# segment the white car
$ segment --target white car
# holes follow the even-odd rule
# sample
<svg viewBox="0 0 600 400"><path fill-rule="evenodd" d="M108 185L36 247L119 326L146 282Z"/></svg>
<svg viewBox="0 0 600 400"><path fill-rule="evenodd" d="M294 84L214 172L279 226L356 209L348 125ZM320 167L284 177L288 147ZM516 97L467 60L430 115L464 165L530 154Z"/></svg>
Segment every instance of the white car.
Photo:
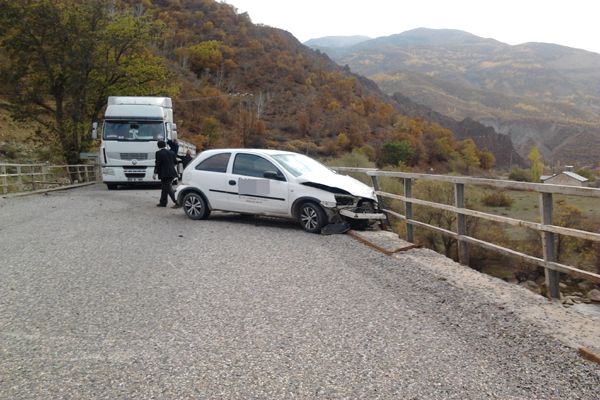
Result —
<svg viewBox="0 0 600 400"><path fill-rule="evenodd" d="M192 219L205 219L215 210L281 217L298 220L305 231L317 233L328 224L350 224L366 226L370 220L385 219L384 214L378 212L376 197L372 188L351 177L338 174L316 161L304 155L285 151L254 149L220 149L204 151L186 167L183 173L182 180L176 191L176 198L188 217Z"/></svg>

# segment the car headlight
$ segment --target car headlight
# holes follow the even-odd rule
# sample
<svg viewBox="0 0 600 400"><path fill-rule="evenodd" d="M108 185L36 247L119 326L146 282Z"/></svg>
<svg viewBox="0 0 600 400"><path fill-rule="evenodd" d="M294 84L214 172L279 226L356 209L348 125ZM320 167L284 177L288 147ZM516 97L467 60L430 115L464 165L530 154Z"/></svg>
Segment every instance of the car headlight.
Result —
<svg viewBox="0 0 600 400"><path fill-rule="evenodd" d="M106 175L115 175L115 172L113 168L103 168L102 171L103 174Z"/></svg>
<svg viewBox="0 0 600 400"><path fill-rule="evenodd" d="M325 201L321 201L321 205L326 208L333 208L337 205L336 204L335 202Z"/></svg>

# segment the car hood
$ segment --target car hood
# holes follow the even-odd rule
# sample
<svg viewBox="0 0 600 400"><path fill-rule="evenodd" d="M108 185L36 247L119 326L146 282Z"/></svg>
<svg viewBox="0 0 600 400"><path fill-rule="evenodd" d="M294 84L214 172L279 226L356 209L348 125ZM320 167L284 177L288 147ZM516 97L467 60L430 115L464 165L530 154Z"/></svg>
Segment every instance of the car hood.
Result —
<svg viewBox="0 0 600 400"><path fill-rule="evenodd" d="M342 193L346 192L354 196L375 200L373 188L347 175L342 175L332 172L329 174L313 174L309 173L301 175L297 178L299 183L334 193Z"/></svg>

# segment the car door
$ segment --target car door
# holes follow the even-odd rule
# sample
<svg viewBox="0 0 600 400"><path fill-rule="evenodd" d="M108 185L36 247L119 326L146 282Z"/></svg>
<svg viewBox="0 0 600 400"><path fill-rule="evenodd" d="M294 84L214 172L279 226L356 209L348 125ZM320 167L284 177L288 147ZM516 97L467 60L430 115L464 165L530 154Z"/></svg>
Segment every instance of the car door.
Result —
<svg viewBox="0 0 600 400"><path fill-rule="evenodd" d="M207 198L212 208L222 210L229 210L232 197L237 196L237 189L232 192L227 182L228 178L227 170L231 156L231 152L218 153L207 158L196 165L194 170L191 175L191 181L192 185L200 188Z"/></svg>
<svg viewBox="0 0 600 400"><path fill-rule="evenodd" d="M238 196L233 199L235 211L260 214L287 215L289 207L288 192L288 183L285 176L279 168L269 160L259 155L241 152L235 154L231 173L228 180L229 186L237 188Z"/></svg>

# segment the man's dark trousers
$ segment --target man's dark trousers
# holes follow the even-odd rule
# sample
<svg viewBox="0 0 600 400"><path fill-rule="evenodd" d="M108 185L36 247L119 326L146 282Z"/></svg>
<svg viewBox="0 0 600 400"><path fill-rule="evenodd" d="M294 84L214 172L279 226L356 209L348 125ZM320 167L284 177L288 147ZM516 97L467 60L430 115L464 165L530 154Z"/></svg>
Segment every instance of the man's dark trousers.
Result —
<svg viewBox="0 0 600 400"><path fill-rule="evenodd" d="M168 201L167 196L169 196L173 202L174 203L176 204L176 201L173 190L172 185L173 178L169 177L167 178L161 178L161 195L160 199L159 204L162 205L166 206Z"/></svg>
<svg viewBox="0 0 600 400"><path fill-rule="evenodd" d="M158 175L158 177L161 181L161 194L160 201L158 205L163 207L167 205L167 196L169 196L176 205L176 202L172 187L172 180L177 177L177 173L175 169L176 159L174 153L164 148L162 148L155 153L155 166L154 173Z"/></svg>

